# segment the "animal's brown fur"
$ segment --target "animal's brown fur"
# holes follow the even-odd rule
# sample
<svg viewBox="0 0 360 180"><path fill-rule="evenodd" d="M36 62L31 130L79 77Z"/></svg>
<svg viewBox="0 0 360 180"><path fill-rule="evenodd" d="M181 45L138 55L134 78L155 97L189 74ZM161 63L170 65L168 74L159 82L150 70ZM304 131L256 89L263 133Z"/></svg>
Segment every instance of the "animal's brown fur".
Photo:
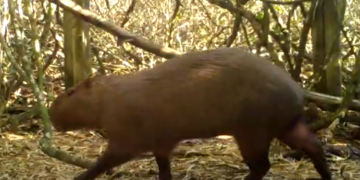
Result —
<svg viewBox="0 0 360 180"><path fill-rule="evenodd" d="M76 178L78 180L87 180L94 179L103 172L132 159L141 153L150 151L154 153L159 169L159 179L164 180L172 180L171 175L169 155L178 142L185 139L198 138L207 138L219 135L231 135L235 138L240 150L250 169L246 180L260 180L266 174L270 167L268 152L271 140L277 138L292 147L304 150L313 161L316 169L324 180L331 180L331 174L324 157L322 148L308 129L302 120L303 102L303 90L285 71L275 66L268 61L237 48L221 48L209 51L188 53L172 59L153 68L123 77L114 75L104 76L99 76L87 80L57 98L51 108L50 114L54 127L60 131L76 130L82 128L102 128L107 131L109 144L107 151L99 158L95 166Z"/></svg>

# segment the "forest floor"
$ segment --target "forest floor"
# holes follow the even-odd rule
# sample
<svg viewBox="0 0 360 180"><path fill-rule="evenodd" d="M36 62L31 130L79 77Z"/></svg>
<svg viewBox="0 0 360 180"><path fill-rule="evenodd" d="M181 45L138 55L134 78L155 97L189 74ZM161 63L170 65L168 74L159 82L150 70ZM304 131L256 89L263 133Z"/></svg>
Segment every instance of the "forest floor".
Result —
<svg viewBox="0 0 360 180"><path fill-rule="evenodd" d="M172 158L172 172L174 180L218 180L243 179L248 172L248 168L243 162L235 143L231 137L220 137L204 140L198 140L183 142L176 148ZM21 136L3 132L0 139L0 180L21 180L25 179L48 180L70 180L77 175L85 170L50 157L41 151L38 144L39 135L30 134ZM264 179L269 180L299 180L309 178L318 178L319 176L307 157L300 161L282 158L282 154L289 151L281 146L271 145L270 159L272 166ZM103 152L106 146L106 142L102 137L86 132L77 131L72 133L60 134L54 131L53 138L53 145L75 155L94 160ZM116 171L123 172L123 176L115 179L133 180L140 179L154 180L157 176L158 169L152 155L144 158L134 160L116 168ZM330 156L326 156L331 167L334 179L344 179L342 176L352 179L360 179L360 160L354 160ZM109 176L102 175L99 179L110 179Z"/></svg>

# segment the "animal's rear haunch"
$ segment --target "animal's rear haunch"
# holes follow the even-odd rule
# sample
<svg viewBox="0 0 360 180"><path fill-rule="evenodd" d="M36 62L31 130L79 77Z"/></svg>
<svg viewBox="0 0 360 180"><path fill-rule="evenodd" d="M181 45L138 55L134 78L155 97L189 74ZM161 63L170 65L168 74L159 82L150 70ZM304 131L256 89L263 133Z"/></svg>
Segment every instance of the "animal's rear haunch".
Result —
<svg viewBox="0 0 360 180"><path fill-rule="evenodd" d="M85 81L57 98L51 107L50 114L54 127L60 131L76 130L82 128L101 128L107 130L109 145L107 149L94 166L76 178L78 180L91 180L108 170L132 159L142 153L150 151L154 154L159 170L159 180L172 180L169 155L180 140L196 138L207 138L219 135L230 135L234 136L243 157L249 168L249 172L245 180L259 180L263 178L270 168L268 156L270 143L275 137L292 147L305 151L313 162L317 171L324 180L331 180L331 174L324 157L323 151L315 136L311 134L302 119L303 105L303 90L285 71L275 66L266 60L237 48L220 48L215 50L189 53L169 60L151 69L125 76L99 76Z"/></svg>

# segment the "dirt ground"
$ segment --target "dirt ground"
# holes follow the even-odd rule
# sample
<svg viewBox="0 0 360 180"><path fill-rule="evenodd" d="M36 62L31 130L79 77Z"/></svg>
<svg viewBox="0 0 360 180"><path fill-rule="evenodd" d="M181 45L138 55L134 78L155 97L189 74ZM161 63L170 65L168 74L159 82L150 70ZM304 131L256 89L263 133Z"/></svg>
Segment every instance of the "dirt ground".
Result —
<svg viewBox="0 0 360 180"><path fill-rule="evenodd" d="M199 140L183 142L177 147L172 158L172 172L174 180L228 180L232 179L239 180L243 179L248 172L247 166L242 162L241 156L232 138L228 137L220 137L206 140ZM30 134L21 136L8 133L2 133L0 140L0 180L11 180L15 179L20 180L26 179L47 180L70 180L84 170L76 166L67 164L56 159L48 156L41 151L38 145L39 135ZM282 153L287 152L286 149L273 145L271 148L270 159L272 166L265 179L270 180L299 180L309 178L317 178L319 177L309 159L304 159L300 161L282 158ZM102 138L88 132L80 132L61 134L54 132L53 137L53 145L74 155L80 156L88 159L95 160L104 150L106 146L106 141ZM133 180L139 179L154 180L157 176L157 167L152 156L134 160L116 168L117 171L122 172L123 176L114 179ZM352 160L331 156L327 156L335 179L343 179L342 176L352 179L360 179L360 161ZM110 177L104 175L97 179L110 179Z"/></svg>

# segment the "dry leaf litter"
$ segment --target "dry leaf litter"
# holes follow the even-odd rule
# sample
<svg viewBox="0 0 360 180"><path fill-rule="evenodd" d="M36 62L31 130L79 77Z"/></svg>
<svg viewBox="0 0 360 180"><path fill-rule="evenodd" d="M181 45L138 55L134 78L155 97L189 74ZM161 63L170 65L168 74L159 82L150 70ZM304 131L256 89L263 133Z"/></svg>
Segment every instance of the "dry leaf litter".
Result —
<svg viewBox="0 0 360 180"><path fill-rule="evenodd" d="M194 140L182 142L174 151L172 158L172 172L174 180L241 180L248 172L248 168L243 162L235 143L231 137L222 136L215 138L203 140ZM0 180L27 180L31 179L42 180L70 180L77 175L85 170L83 169L63 162L45 155L39 148L38 143L39 135L25 135L21 136L2 132L0 140ZM310 161L306 158L300 161L282 158L282 153L288 152L284 147L272 144L269 158L272 165L264 180L299 180L309 178L320 178ZM106 141L102 138L89 132L81 131L62 134L54 132L53 137L53 145L74 155L80 156L94 161L103 152L106 147ZM158 170L153 156L149 156L136 159L116 168L116 172L121 172L122 176L112 179L135 180L139 179L148 180L156 180ZM331 157L327 156L335 179L343 179L342 176L351 179L360 179L360 161ZM103 175L97 179L111 179L110 176Z"/></svg>

